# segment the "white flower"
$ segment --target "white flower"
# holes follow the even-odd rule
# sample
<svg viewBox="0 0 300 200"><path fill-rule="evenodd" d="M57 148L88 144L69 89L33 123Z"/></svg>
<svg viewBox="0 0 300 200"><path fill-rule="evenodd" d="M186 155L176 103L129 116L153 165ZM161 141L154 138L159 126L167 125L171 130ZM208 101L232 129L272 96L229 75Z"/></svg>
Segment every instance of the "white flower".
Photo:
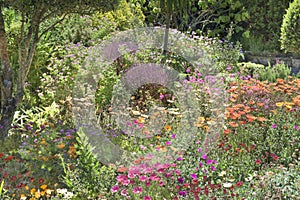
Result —
<svg viewBox="0 0 300 200"><path fill-rule="evenodd" d="M223 187L228 188L230 188L232 185L232 183L225 183L224 182Z"/></svg>

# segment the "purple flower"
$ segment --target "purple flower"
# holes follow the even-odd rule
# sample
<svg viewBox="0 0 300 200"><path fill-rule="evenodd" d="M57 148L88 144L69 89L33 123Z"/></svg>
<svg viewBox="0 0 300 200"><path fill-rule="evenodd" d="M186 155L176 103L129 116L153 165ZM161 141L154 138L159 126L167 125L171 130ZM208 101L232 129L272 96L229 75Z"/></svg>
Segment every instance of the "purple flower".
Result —
<svg viewBox="0 0 300 200"><path fill-rule="evenodd" d="M178 181L180 184L184 183L184 178L183 177L179 177L178 180Z"/></svg>
<svg viewBox="0 0 300 200"><path fill-rule="evenodd" d="M176 136L176 134L172 134L171 137L173 140Z"/></svg>
<svg viewBox="0 0 300 200"><path fill-rule="evenodd" d="M168 142L167 140L166 145L171 145L173 143L169 141Z"/></svg>
<svg viewBox="0 0 300 200"><path fill-rule="evenodd" d="M299 130L299 126L295 125L294 128L298 131Z"/></svg>
<svg viewBox="0 0 300 200"><path fill-rule="evenodd" d="M186 196L187 192L186 194L186 191L179 191L178 195L179 194L181 196Z"/></svg>
<svg viewBox="0 0 300 200"><path fill-rule="evenodd" d="M207 155L204 154L204 156L203 154L201 158L206 160L207 159Z"/></svg>
<svg viewBox="0 0 300 200"><path fill-rule="evenodd" d="M212 171L215 171L217 169L215 168L217 167L213 166L211 167Z"/></svg>
<svg viewBox="0 0 300 200"><path fill-rule="evenodd" d="M278 125L274 124L272 126L273 129L277 128L277 126Z"/></svg>

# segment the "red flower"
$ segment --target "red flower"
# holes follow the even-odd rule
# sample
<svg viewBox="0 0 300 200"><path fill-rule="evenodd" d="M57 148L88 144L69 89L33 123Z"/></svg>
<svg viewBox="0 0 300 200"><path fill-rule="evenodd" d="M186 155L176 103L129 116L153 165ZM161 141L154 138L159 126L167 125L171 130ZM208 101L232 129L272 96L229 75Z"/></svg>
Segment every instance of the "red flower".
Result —
<svg viewBox="0 0 300 200"><path fill-rule="evenodd" d="M6 163L7 162L10 161L15 157L13 156L9 156L4 159Z"/></svg>
<svg viewBox="0 0 300 200"><path fill-rule="evenodd" d="M258 165L262 164L261 163L261 160L259 159L258 159L254 162Z"/></svg>
<svg viewBox="0 0 300 200"><path fill-rule="evenodd" d="M4 157L4 153L0 153L0 158Z"/></svg>
<svg viewBox="0 0 300 200"><path fill-rule="evenodd" d="M208 197L209 191L207 187L206 186L204 189L205 196L206 194Z"/></svg>
<svg viewBox="0 0 300 200"><path fill-rule="evenodd" d="M236 186L239 187L243 185L243 183L244 182L240 181L238 182L237 182Z"/></svg>

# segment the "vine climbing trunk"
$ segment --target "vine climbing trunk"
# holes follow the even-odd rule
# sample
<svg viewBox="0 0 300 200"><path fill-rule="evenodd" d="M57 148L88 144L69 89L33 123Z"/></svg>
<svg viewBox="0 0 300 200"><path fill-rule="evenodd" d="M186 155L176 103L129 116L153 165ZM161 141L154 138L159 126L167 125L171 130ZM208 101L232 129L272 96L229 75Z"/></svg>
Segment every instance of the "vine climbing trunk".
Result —
<svg viewBox="0 0 300 200"><path fill-rule="evenodd" d="M13 88L14 84L13 77L13 70L11 66L8 51L7 41L6 37L4 19L2 13L2 7L0 4L0 56L1 66L0 87L1 91L0 112L1 116L0 121L0 138L3 142L7 135L12 121L15 110L15 101L13 97Z"/></svg>

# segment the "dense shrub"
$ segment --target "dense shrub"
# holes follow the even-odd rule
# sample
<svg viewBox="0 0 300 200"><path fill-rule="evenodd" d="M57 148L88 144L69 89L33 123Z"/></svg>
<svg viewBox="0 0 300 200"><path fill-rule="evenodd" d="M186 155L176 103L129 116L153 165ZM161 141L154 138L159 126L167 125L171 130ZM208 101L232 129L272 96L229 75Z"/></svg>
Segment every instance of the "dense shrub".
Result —
<svg viewBox="0 0 300 200"><path fill-rule="evenodd" d="M299 54L300 54L300 0L294 0L294 2L290 4L290 5L283 19L283 22L281 28L281 48L288 52Z"/></svg>
<svg viewBox="0 0 300 200"><path fill-rule="evenodd" d="M243 1L243 5L247 11L249 15L249 17L244 27L247 31L242 38L243 47L247 50L259 52L264 51L272 52L281 50L278 41L280 37L280 27L282 22L282 18L288 5L291 0L280 0L282 1L274 0L247 0Z"/></svg>

